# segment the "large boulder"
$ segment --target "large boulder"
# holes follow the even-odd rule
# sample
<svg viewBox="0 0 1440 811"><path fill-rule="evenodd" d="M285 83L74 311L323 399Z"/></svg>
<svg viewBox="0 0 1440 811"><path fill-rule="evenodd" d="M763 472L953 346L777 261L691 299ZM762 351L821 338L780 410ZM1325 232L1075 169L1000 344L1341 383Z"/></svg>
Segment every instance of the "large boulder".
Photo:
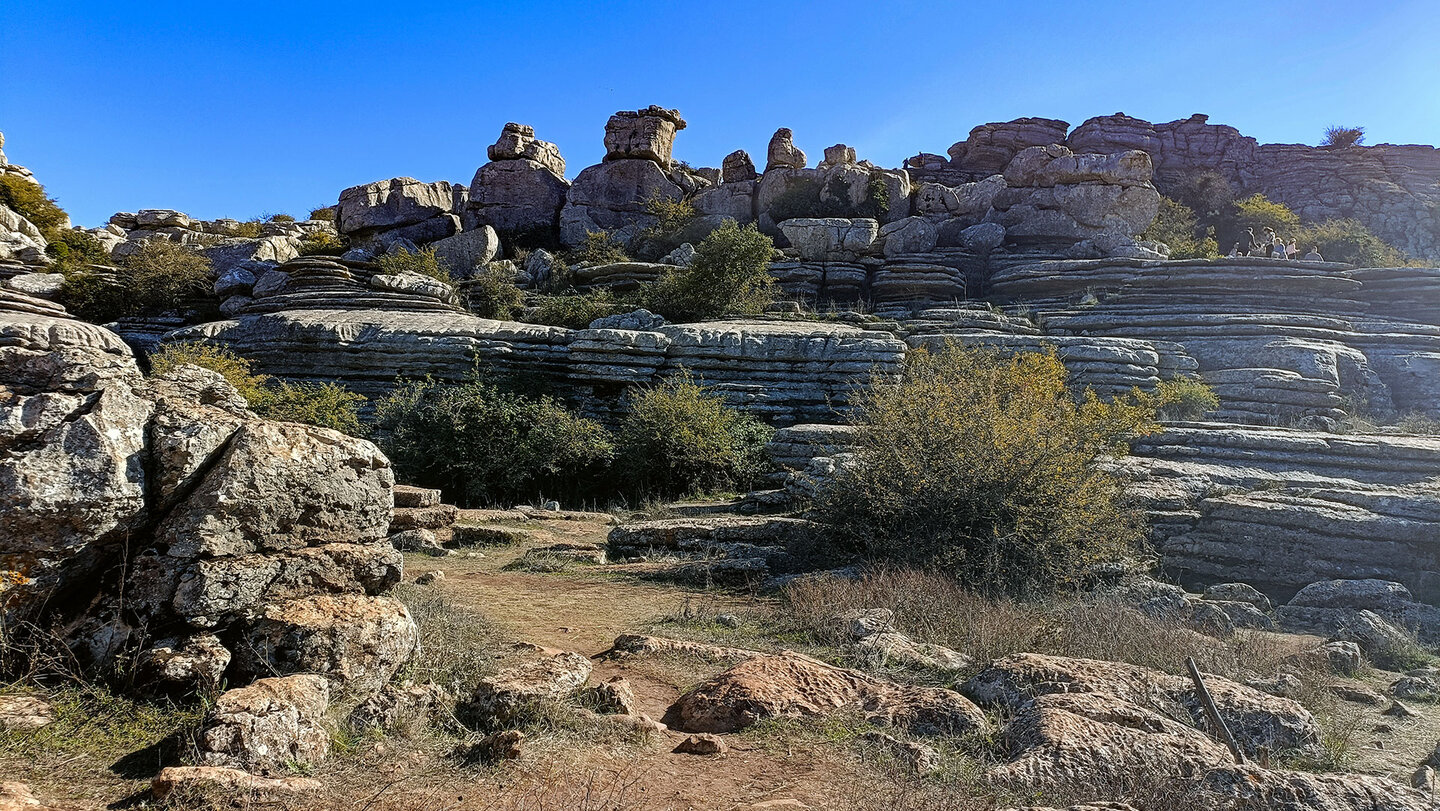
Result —
<svg viewBox="0 0 1440 811"><path fill-rule="evenodd" d="M560 237L563 244L573 247L582 244L589 233L603 231L609 232L613 238L627 246L646 228L658 221L646 208L651 200L679 200L685 193L655 161L641 158L618 158L583 170L575 180L560 216Z"/></svg>
<svg viewBox="0 0 1440 811"><path fill-rule="evenodd" d="M236 656L240 671L254 676L264 673L321 673L338 685L363 695L384 687L415 651L419 641L417 627L406 606L393 598L344 594L314 596L261 607L258 617L250 623Z"/></svg>
<svg viewBox="0 0 1440 811"><path fill-rule="evenodd" d="M442 181L427 184L410 177L400 177L347 188L339 196L337 219L340 232L347 234L364 233L415 225L452 212L454 207L454 196L450 182Z"/></svg>
<svg viewBox="0 0 1440 811"><path fill-rule="evenodd" d="M666 109L652 105L647 108L637 111L620 111L611 116L605 127L606 161L636 158L652 160L666 169L671 165L673 145L676 133L687 125L677 110Z"/></svg>
<svg viewBox="0 0 1440 811"><path fill-rule="evenodd" d="M565 179L565 162L554 144L536 139L532 127L512 123L506 124L499 139L488 150L490 161L478 169L469 187L465 223L467 231L487 224L504 235L523 236L543 242L553 238L570 184Z"/></svg>
<svg viewBox="0 0 1440 811"><path fill-rule="evenodd" d="M897 684L877 679L858 671L838 668L787 650L777 655L758 655L689 690L669 708L664 721L673 728L689 732L725 733L745 729L763 720L778 718L825 718L848 712L861 712L874 723L905 728L921 734L986 732L991 728L982 711L962 696L950 690Z"/></svg>
<svg viewBox="0 0 1440 811"><path fill-rule="evenodd" d="M1027 148L1016 156L1004 173L1007 188L995 194L987 221L1005 226L1009 239L1045 245L1072 245L1083 240L1128 240L1146 229L1158 213L1160 196L1149 180L1151 162L1147 154L1137 151L1108 156L1075 155L1063 146Z"/></svg>
<svg viewBox="0 0 1440 811"><path fill-rule="evenodd" d="M951 146L948 152L954 165L965 171L985 176L1000 172L1014 157L1027 148L1065 143L1069 123L1059 120L1031 117L1005 122L983 124L972 129L967 139Z"/></svg>
<svg viewBox="0 0 1440 811"><path fill-rule="evenodd" d="M807 161L805 153L793 144L793 132L788 128L781 127L773 134L767 148L767 161L765 170L768 174L771 169L806 169Z"/></svg>

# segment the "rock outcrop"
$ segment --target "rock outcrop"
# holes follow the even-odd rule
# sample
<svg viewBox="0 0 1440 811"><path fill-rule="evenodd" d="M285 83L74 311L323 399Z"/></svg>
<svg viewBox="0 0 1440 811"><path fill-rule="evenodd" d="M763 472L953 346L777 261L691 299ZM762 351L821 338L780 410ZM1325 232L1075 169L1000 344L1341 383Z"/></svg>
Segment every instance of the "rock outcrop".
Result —
<svg viewBox="0 0 1440 811"><path fill-rule="evenodd" d="M195 367L182 367L166 378L142 378L129 349L110 331L70 319L56 306L0 289L0 450L0 564L9 585L3 607L10 628L29 623L67 643L79 664L107 671L116 661L136 661L153 677L147 687L183 692L215 686L221 673L232 685L272 673L315 672L362 692L388 680L414 649L415 626L402 604L380 595L400 579L401 557L385 540L391 513L393 477L386 459L371 443L312 426L261 421L221 376Z"/></svg>
<svg viewBox="0 0 1440 811"><path fill-rule="evenodd" d="M571 184L565 179L565 163L556 145L535 138L533 127L508 122L495 144L488 148L489 162L478 169L469 187L467 207L462 219L467 230L487 224L506 237L534 240L541 243L551 240L559 227L559 216Z"/></svg>

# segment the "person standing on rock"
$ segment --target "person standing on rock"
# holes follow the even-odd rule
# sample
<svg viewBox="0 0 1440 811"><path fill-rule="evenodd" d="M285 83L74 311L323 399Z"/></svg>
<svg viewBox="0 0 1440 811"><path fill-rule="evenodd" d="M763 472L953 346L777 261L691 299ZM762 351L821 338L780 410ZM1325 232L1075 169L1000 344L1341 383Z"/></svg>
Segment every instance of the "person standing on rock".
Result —
<svg viewBox="0 0 1440 811"><path fill-rule="evenodd" d="M1237 257L1243 255L1241 251L1240 243L1237 241L1231 251L1227 256L1231 258Z"/></svg>
<svg viewBox="0 0 1440 811"><path fill-rule="evenodd" d="M1241 252L1241 256L1250 256L1256 253L1258 245L1253 229L1247 228L1244 236L1245 240L1242 244L1243 246Z"/></svg>
<svg viewBox="0 0 1440 811"><path fill-rule="evenodd" d="M1273 229L1267 227L1264 229L1265 235L1264 242L1262 246L1263 250L1263 254L1265 258L1273 258L1274 250L1274 246L1276 238Z"/></svg>

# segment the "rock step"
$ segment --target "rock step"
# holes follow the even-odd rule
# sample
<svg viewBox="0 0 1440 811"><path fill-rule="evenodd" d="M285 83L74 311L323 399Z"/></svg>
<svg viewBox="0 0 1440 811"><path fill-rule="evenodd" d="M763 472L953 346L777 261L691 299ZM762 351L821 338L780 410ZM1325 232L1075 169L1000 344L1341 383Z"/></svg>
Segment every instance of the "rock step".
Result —
<svg viewBox="0 0 1440 811"><path fill-rule="evenodd" d="M441 492L436 489L430 489L404 485L396 485L394 489L394 500L396 508L418 508L433 507L441 504Z"/></svg>
<svg viewBox="0 0 1440 811"><path fill-rule="evenodd" d="M452 505L438 504L430 507L398 508L394 510L390 527L391 533L414 529L423 529L436 530L450 527L455 521L458 515L458 508Z"/></svg>

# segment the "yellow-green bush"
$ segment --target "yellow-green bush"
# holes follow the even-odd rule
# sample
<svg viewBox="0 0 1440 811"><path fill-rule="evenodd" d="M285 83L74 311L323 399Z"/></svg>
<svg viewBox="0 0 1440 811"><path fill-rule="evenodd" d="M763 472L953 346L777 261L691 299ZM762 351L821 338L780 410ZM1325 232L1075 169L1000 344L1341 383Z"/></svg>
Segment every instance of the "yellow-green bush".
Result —
<svg viewBox="0 0 1440 811"><path fill-rule="evenodd" d="M244 397L253 411L268 419L305 423L333 429L355 436L363 436L365 431L358 417L358 409L366 398L335 383L292 383L277 381L265 375L255 373L250 361L221 346L198 342L167 344L149 358L152 376L164 376L180 365L193 365L219 373Z"/></svg>
<svg viewBox="0 0 1440 811"><path fill-rule="evenodd" d="M898 384L877 380L860 399L855 421L862 428L856 463L843 466L817 497L815 512L838 550L944 568L977 590L1018 594L1049 591L1071 584L1087 566L1134 551L1144 541L1140 516L1126 504L1119 481L1095 465L1102 456L1124 452L1131 436L1151 430L1164 396L1139 394L1106 402L1087 391L1078 401L1067 389L1067 372L1055 353L1007 355L951 345L937 352L913 351Z"/></svg>
<svg viewBox="0 0 1440 811"><path fill-rule="evenodd" d="M503 320L512 320L520 313L524 304L524 294L514 282L514 272L499 264L491 264L477 270L475 276L464 283L465 300L470 311L479 317Z"/></svg>
<svg viewBox="0 0 1440 811"><path fill-rule="evenodd" d="M1160 207L1156 219L1141 235L1143 239L1163 242L1171 249L1170 259L1216 258L1220 255L1218 244L1212 234L1214 229L1201 229L1195 212L1187 206L1168 197L1162 197Z"/></svg>
<svg viewBox="0 0 1440 811"><path fill-rule="evenodd" d="M212 294L210 261L204 255L176 243L155 239L144 243L137 252L124 259L116 271L96 271L86 268L76 268L68 272L60 293L61 300L76 317L96 323L104 323L129 316L144 316L193 307L201 308Z"/></svg>
<svg viewBox="0 0 1440 811"><path fill-rule="evenodd" d="M644 306L674 322L686 322L727 315L759 314L774 299L775 283L767 267L774 251L773 242L752 225L740 226L732 220L727 220L697 245L695 260L690 268L668 274L642 292L640 299Z"/></svg>
<svg viewBox="0 0 1440 811"><path fill-rule="evenodd" d="M1166 420L1195 420L1219 408L1220 402L1213 389L1202 380L1191 378L1177 378L1160 383L1156 393L1164 405L1159 407L1158 416Z"/></svg>
<svg viewBox="0 0 1440 811"><path fill-rule="evenodd" d="M570 260L576 262L587 262L593 264L606 264L629 261L630 257L626 253L623 247L606 231L598 231L588 232L583 243L571 253Z"/></svg>
<svg viewBox="0 0 1440 811"><path fill-rule="evenodd" d="M433 248L421 249L413 254L402 247L394 252L381 255L377 261L384 274L398 274L408 272L422 274L446 283L452 282L449 269L439 262Z"/></svg>
<svg viewBox="0 0 1440 811"><path fill-rule="evenodd" d="M534 311L527 314L523 320L533 323L577 329L585 329L594 320L625 310L609 291L603 290L585 294L553 295L540 298Z"/></svg>
<svg viewBox="0 0 1440 811"><path fill-rule="evenodd" d="M346 245L342 238L331 232L321 230L317 230L304 234L300 240L299 254L303 256L320 255L338 256L346 251Z"/></svg>
<svg viewBox="0 0 1440 811"><path fill-rule="evenodd" d="M686 372L664 380L661 384L632 393L617 436L617 464L628 484L644 496L679 496L748 485L764 467L763 447L772 433L766 425L725 405L719 397L707 391Z"/></svg>
<svg viewBox="0 0 1440 811"><path fill-rule="evenodd" d="M82 269L89 264L110 264L111 256L98 239L86 231L71 229L60 229L50 235L46 253L55 260L50 269L52 272L69 273Z"/></svg>

